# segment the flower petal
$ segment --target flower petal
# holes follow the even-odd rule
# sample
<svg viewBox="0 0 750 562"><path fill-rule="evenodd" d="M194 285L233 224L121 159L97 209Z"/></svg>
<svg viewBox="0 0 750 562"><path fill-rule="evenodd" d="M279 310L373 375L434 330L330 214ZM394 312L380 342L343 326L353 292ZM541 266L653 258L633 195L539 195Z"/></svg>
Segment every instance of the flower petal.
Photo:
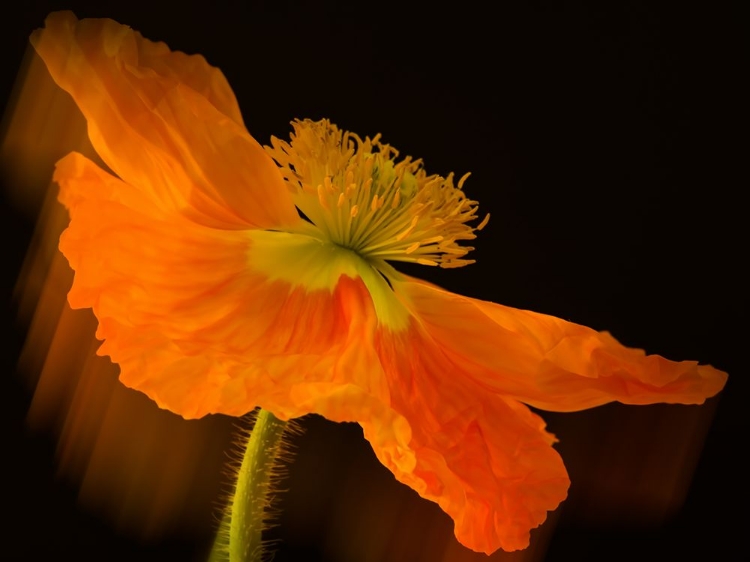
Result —
<svg viewBox="0 0 750 562"><path fill-rule="evenodd" d="M55 12L47 18L45 28L32 34L31 41L57 83L71 94L87 120L92 144L107 165L124 181L146 193L161 208L178 210L204 224L227 228L267 228L298 223L299 219L280 172L263 149L244 128L234 96L220 71L208 65L203 57L169 51L166 45L149 41L128 27L107 19L86 19L79 22L71 12Z"/></svg>
<svg viewBox="0 0 750 562"><path fill-rule="evenodd" d="M556 439L545 431L543 420L518 401L500 396L469 377L462 376L462 365L454 363L416 319L408 330L400 333L381 330L376 346L390 389L390 408L404 419L410 431L408 448L414 458L413 468L392 461L391 449L397 448L399 458L404 456L401 443L383 443L379 435L383 427L379 420L360 420L366 435L381 461L392 470L397 478L414 489L422 496L437 502L454 520L457 539L469 548L490 554L499 548L509 551L526 548L529 543L529 531L545 521L547 511L554 510L566 496L569 482L563 462L551 445Z"/></svg>
<svg viewBox="0 0 750 562"><path fill-rule="evenodd" d="M305 273L311 262L298 263L297 283L268 275L261 265L275 258L279 264L300 255L300 242L289 234L214 229L195 223L178 214L155 211L143 194L75 152L59 162L54 176L61 189L60 199L70 210L71 222L61 238L60 247L76 273L68 299L74 308L92 307L99 321L98 337L105 340L99 351L120 365L122 383L149 394L159 405L185 417L199 417L209 413L241 415L261 404L282 417L296 417L312 412L310 395L340 394L343 387L367 396L388 396L383 380L370 374L368 354L374 357L372 346L363 345L365 335L373 333L376 320L369 291L345 255L339 260L320 260L319 267L339 271L315 275ZM266 240L276 234L283 242ZM314 285L324 279L333 284Z"/></svg>
<svg viewBox="0 0 750 562"><path fill-rule="evenodd" d="M60 248L76 273L68 298L74 308L92 307L99 321L98 337L105 340L99 353L110 355L121 367L121 378L125 384L148 393L151 385L164 384L166 388L153 398L163 407L167 407L178 393L183 401L169 408L188 417L203 415L228 391L222 386L230 360L217 354L199 353L201 344L208 350L211 343L204 332L238 307L232 300L241 298L242 276L246 268L247 237L244 231L213 229L196 224L180 215L158 212L143 193L104 171L81 155L72 153L58 163L54 178L61 186L60 199L69 209L72 221L61 237ZM244 413L253 407L244 403Z"/></svg>
<svg viewBox="0 0 750 562"><path fill-rule="evenodd" d="M501 548L515 550L528 546L529 530L544 522L548 510L553 510L565 498L569 482L562 460L551 445L555 438L544 431L544 422L520 403L500 396L470 378L456 377L458 369L413 318L406 328L401 325L403 306L378 274L370 278L368 270L354 261L353 269L338 277L328 299L320 290L309 292L299 302L288 300L289 309L298 311L279 324L311 335L335 323L338 336L326 340L330 353L326 354L322 344L313 354L289 350L278 356L263 355L262 362L274 383L255 395L263 406L283 418L297 417L312 411L334 421L359 421L379 460L400 480L428 499L435 501L455 520L457 539L472 549L489 553ZM305 262L293 262L301 265L296 277L312 284L330 276L305 272ZM277 283L290 284L292 266L286 265L277 271ZM287 236L281 236L272 253L283 256ZM307 266L327 269L326 263ZM245 380L258 378L246 372ZM296 243L288 247L296 254Z"/></svg>
<svg viewBox="0 0 750 562"><path fill-rule="evenodd" d="M403 281L394 281L394 288L408 309L419 319L425 329L463 373L490 389L538 408L553 411L576 411L615 401L631 404L669 403L700 404L723 388L727 378L726 373L693 361L674 362L657 355L647 355L641 350L624 347L609 334L546 315L504 306L457 295L416 279L404 277Z"/></svg>

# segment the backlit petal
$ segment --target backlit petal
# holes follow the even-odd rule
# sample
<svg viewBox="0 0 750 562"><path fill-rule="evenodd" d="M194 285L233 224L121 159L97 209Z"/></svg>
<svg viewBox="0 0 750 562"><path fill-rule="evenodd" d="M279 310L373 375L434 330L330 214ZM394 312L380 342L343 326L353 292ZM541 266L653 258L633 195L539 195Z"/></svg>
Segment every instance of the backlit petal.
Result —
<svg viewBox="0 0 750 562"><path fill-rule="evenodd" d="M245 365L246 372L235 380L246 380L247 392L280 417L291 418L314 412L334 421L359 421L378 458L400 480L428 499L437 502L455 521L457 539L472 549L489 553L501 548L513 550L527 547L530 530L545 521L546 515L565 498L569 482L562 460L551 446L554 438L544 430L544 422L519 402L498 395L472 379L455 376L461 371L414 318L407 328L391 329L388 322L401 317L402 305L391 292L390 297L370 288L364 280L368 273L358 265L339 277L331 291L313 290L296 299L299 289L288 292L295 268L298 281L312 283L330 276L306 272L307 268L328 269L323 261L317 264L285 260L287 250L297 254L297 241L284 248L289 237L283 236L272 246L265 246L286 265L277 269L276 285L286 305L278 310L287 312L272 328L282 334L291 329L302 338L330 334L318 347L303 351L301 340L278 355L268 354L260 345L249 355L260 359L272 383L262 389L249 383L260 379L250 363ZM382 319L384 308L391 311Z"/></svg>
<svg viewBox="0 0 750 562"><path fill-rule="evenodd" d="M187 417L203 415L228 393L221 383L227 379L227 357L200 353L201 339L208 350L211 343L205 333L220 335L216 324L239 307L248 243L243 231L211 229L192 222L180 215L156 212L143 193L104 171L83 156L73 153L58 163L54 179L60 184L60 199L69 208L71 223L61 237L60 248L76 273L68 299L74 308L92 307L99 321L98 338L106 340L99 352L110 356L121 366L121 378L125 384L148 393L151 385L162 383L165 388L154 399L164 407L168 407L176 394L181 396L170 409ZM244 412L253 407L243 404Z"/></svg>
<svg viewBox="0 0 750 562"><path fill-rule="evenodd" d="M57 83L72 96L86 118L92 144L107 165L124 181L148 194L160 208L178 210L202 223L227 228L257 227L266 228L295 224L299 220L288 191L276 166L244 127L233 95L220 71L208 65L203 57L170 52L166 45L149 41L128 27L107 19L86 19L79 22L71 12L55 12L47 18L45 28L34 33L31 41Z"/></svg>
<svg viewBox="0 0 750 562"><path fill-rule="evenodd" d="M459 368L459 372L496 391L536 407L552 411L576 411L615 401L631 404L669 403L700 404L723 389L727 376L725 372L691 361L674 362L657 355L646 355L642 350L624 347L607 332L601 332L554 317L457 295L421 281L409 278L401 282L394 282L394 288L411 312L419 318L424 328Z"/></svg>
<svg viewBox="0 0 750 562"><path fill-rule="evenodd" d="M400 333L380 329L376 345L390 391L390 409L401 417L408 428L407 450L414 461L413 467L397 461L407 457L400 442L384 442L379 434L386 425L382 419L359 420L380 461L390 468L399 480L413 488L422 496L438 503L454 520L457 539L470 548L490 554L499 548L515 550L528 547L530 530L541 524L566 496L569 482L562 460L551 445L555 438L545 431L543 420L517 401L500 396L460 372L463 366L455 364L415 319L410 329Z"/></svg>
<svg viewBox="0 0 750 562"><path fill-rule="evenodd" d="M306 276L307 263L299 262L295 284L277 275L274 279L253 263L263 264L275 257L281 264L297 255L299 244L290 234L277 233L287 244L253 238L253 231L214 229L194 223L179 214L156 212L148 206L143 194L76 153L58 163L55 178L61 189L60 199L70 210L71 222L59 245L76 273L68 301L76 308L91 307L99 320L98 338L105 340L99 351L120 365L122 383L146 393L161 406L186 417L199 417L209 413L241 415L261 404L282 417L297 417L315 410L316 400L348 392L351 399L359 393L363 402L389 394L381 376L372 376L370 365L377 365L372 346L365 345L377 322L369 290L346 259L318 262L323 269L335 268L339 273ZM313 285L320 278L333 280L331 285Z"/></svg>

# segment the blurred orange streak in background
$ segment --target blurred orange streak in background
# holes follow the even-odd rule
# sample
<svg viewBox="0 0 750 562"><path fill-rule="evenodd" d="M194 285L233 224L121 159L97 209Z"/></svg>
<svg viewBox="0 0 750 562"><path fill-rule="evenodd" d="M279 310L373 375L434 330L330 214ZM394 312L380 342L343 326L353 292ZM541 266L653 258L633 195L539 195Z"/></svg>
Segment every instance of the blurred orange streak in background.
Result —
<svg viewBox="0 0 750 562"><path fill-rule="evenodd" d="M154 538L167 533L211 528L222 496L221 479L232 421L215 415L199 421L188 421L161 409L141 394L126 388L117 381L118 369L106 358L97 356L96 321L90 310L71 310L65 299L74 274L57 248L59 235L68 223L67 211L56 201L57 187L49 183L55 162L70 151L79 151L103 165L88 142L85 120L69 96L55 85L40 58L29 49L5 118L7 126L0 150L0 161L9 190L8 197L19 211L30 216L38 212L35 232L16 286L19 314L29 329L18 367L34 388L34 393L27 420L31 430L56 432L59 436L57 451L60 477L78 486L81 505L107 517L117 529L137 537Z"/></svg>

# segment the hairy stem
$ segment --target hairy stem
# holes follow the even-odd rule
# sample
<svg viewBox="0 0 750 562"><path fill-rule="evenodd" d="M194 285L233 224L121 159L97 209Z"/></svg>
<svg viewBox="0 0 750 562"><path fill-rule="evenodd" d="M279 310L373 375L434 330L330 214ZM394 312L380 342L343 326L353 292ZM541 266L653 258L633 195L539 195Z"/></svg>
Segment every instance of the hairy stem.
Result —
<svg viewBox="0 0 750 562"><path fill-rule="evenodd" d="M234 494L230 508L222 519L221 526L209 558L209 562L262 562L264 555L262 541L262 532L266 523L267 513L271 498L269 492L275 476L275 469L279 455L284 451L282 440L287 423L278 419L271 413L261 409L258 413L255 423L247 443L238 475Z"/></svg>

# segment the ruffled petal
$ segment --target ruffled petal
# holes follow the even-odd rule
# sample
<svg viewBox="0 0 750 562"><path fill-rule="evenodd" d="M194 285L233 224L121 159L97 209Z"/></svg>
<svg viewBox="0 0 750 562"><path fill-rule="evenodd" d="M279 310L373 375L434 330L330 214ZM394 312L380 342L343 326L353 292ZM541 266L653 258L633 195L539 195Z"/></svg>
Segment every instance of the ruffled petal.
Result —
<svg viewBox="0 0 750 562"><path fill-rule="evenodd" d="M73 153L58 162L54 178L60 186L60 199L70 212L71 222L61 237L60 248L76 274L67 299L74 308L91 307L99 320L98 338L105 340L99 353L109 355L121 366L121 379L129 386L145 391L152 380L167 380L166 385L184 389L190 396L172 410L187 416L202 415L216 400L226 373L228 359L199 353L200 337L194 333L214 325L238 305L231 300L240 298L248 244L244 231L212 229L195 223L178 214L158 212L144 193L106 172L81 155ZM164 392L169 398L156 400L165 408L177 390L171 387Z"/></svg>
<svg viewBox="0 0 750 562"><path fill-rule="evenodd" d="M295 224L300 220L279 171L263 149L244 128L234 96L220 71L208 65L203 57L169 51L166 45L149 41L128 27L107 19L86 19L79 22L71 12L55 12L47 18L45 28L32 34L31 41L57 83L72 96L86 118L92 144L104 161L121 179L144 192L162 209L176 209L202 224L225 228L269 228Z"/></svg>
<svg viewBox="0 0 750 562"><path fill-rule="evenodd" d="M657 355L646 355L642 350L625 347L607 332L601 332L554 317L460 296L413 278L394 282L394 288L406 306L464 376L468 376L487 388L535 407L552 411L578 411L614 401L630 404L674 403L699 404L718 393L727 381L726 373L694 361L673 362Z"/></svg>
<svg viewBox="0 0 750 562"><path fill-rule="evenodd" d="M566 496L569 480L561 458L551 445L556 440L545 429L543 420L517 401L498 395L471 378L463 376L461 364L456 364L416 319L408 330L398 333L380 329L376 345L390 391L390 407L408 428L408 450L413 461L411 466L404 463L403 445L398 442L383 442L380 434L384 426L379 419L359 420L379 459L392 470L397 479L413 488L423 497L437 502L454 520L456 538L468 548L490 554L499 548L509 551L527 548L531 529L541 524Z"/></svg>
<svg viewBox="0 0 750 562"><path fill-rule="evenodd" d="M285 288L297 283L316 288L303 298L323 299L306 307L303 302L286 301L299 312L279 324L297 327L310 334L332 324L331 310L336 311L339 337L328 339L329 353L299 353L290 349L278 356L263 355L262 362L273 382L262 394L262 406L287 419L313 411L333 421L359 421L379 460L394 473L397 479L438 504L454 519L457 539L470 548L490 554L499 548L514 550L528 546L530 530L545 521L547 512L556 508L566 495L569 482L562 460L551 446L555 438L544 430L544 422L522 404L491 391L469 377L456 376L460 371L414 317L405 316L409 313L383 278L361 259L339 264L341 256L320 254L314 244L295 235L268 233L253 238L256 245L252 267ZM332 300L325 302L327 292L318 292L328 287ZM265 260L275 255L276 266Z"/></svg>
<svg viewBox="0 0 750 562"><path fill-rule="evenodd" d="M68 301L76 308L91 307L99 321L98 338L105 340L99 351L120 365L122 383L147 394L161 406L190 419L210 413L241 415L260 405L287 419L316 411L316 398L360 394L359 401L387 400L388 391L377 366L374 377L370 366L378 364L371 342L376 320L370 292L345 252L336 260L329 253L326 260L295 261L300 255L314 255L318 240L281 233L214 229L195 223L178 214L154 211L142 193L75 152L58 163L54 179L60 184L60 200L68 207L72 220L61 238L60 247L76 273ZM275 276L263 267L286 262L288 267L275 267ZM298 238L311 244L306 251ZM310 272L316 264L323 272Z"/></svg>
<svg viewBox="0 0 750 562"><path fill-rule="evenodd" d="M564 465L551 445L555 438L544 430L545 423L520 402L502 397L467 377L456 376L460 370L413 317L404 328L401 323L405 309L382 278L356 261L346 266L333 260L285 261L284 256L299 251L291 235L276 234L277 241L256 250L253 266L260 273L268 250L286 263L277 269L273 283L285 303L277 309L274 333L291 332L304 339L329 334L316 348L306 348L301 339L278 354L268 354L265 341L245 356L257 360L238 367L245 370L233 380L245 382L244 392L255 397L259 405L286 419L314 412L336 422L359 422L380 461L401 481L427 499L437 502L454 520L457 539L474 550L491 553L498 549L513 550L528 547L530 529L540 525L565 497L570 483ZM329 290L320 288L300 293L290 280L295 279L309 286L332 284ZM260 363L265 371L262 377L256 368ZM323 276L315 268L329 272Z"/></svg>

